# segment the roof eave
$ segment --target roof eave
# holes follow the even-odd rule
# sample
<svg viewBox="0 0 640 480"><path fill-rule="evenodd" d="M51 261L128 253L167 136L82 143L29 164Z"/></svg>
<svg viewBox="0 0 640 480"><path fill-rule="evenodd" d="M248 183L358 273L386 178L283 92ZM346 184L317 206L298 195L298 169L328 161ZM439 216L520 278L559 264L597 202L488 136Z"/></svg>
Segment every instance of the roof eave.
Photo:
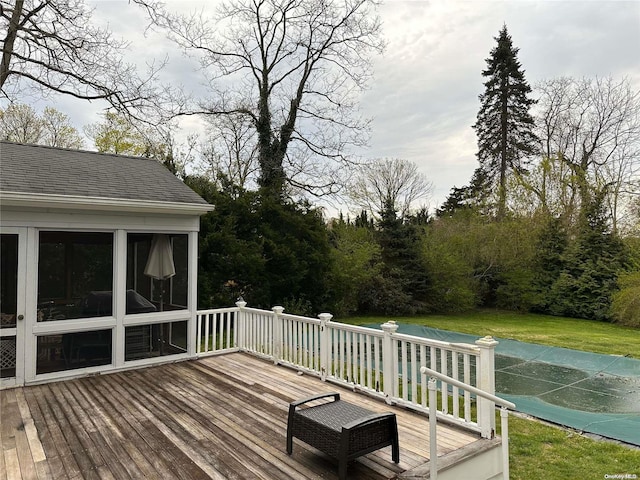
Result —
<svg viewBox="0 0 640 480"><path fill-rule="evenodd" d="M38 208L44 209L49 208L75 210L88 210L133 213L156 214L197 215L202 215L214 209L213 205L202 203L169 202L133 199L60 195L1 191L0 196L0 206L5 207Z"/></svg>

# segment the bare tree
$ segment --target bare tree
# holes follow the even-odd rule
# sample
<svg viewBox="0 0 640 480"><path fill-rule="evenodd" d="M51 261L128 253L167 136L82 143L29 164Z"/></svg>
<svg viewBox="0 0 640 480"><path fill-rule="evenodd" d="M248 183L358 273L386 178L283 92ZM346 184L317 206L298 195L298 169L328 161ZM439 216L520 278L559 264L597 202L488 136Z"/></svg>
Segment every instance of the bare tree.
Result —
<svg viewBox="0 0 640 480"><path fill-rule="evenodd" d="M193 165L195 161L197 146L197 135L194 134L188 135L186 139L182 140L177 139L174 133L174 125L168 124L149 131L145 139L147 148L143 156L153 158L163 164L172 173L179 178L184 180L187 175L187 165Z"/></svg>
<svg viewBox="0 0 640 480"><path fill-rule="evenodd" d="M32 89L43 95L54 92L88 100L104 99L117 108L131 112L157 102L160 91L153 86L152 80L160 67L150 66L147 78L139 78L134 65L128 64L123 60L123 53L127 46L125 42L115 39L108 30L95 27L91 22L91 11L85 5L83 0L0 0L0 32L5 32L2 37L2 58L0 64L0 95L12 101Z"/></svg>
<svg viewBox="0 0 640 480"><path fill-rule="evenodd" d="M636 196L632 202L629 209L630 213L629 218L629 223L630 227L628 233L628 234L633 236L640 237L640 197ZM640 191L640 187L638 190Z"/></svg>
<svg viewBox="0 0 640 480"><path fill-rule="evenodd" d="M51 107L46 107L40 116L30 105L13 103L4 110L0 109L0 139L15 142L37 144L66 148L81 148L85 145L80 133L71 125L68 116Z"/></svg>
<svg viewBox="0 0 640 480"><path fill-rule="evenodd" d="M241 115L229 115L223 118L219 117L212 117L208 118L209 128L206 133L208 139L202 148L201 153L207 169L215 180L221 175L234 185L244 189L252 182L256 181L255 176L258 170L257 159L257 146L255 140L255 131L249 120Z"/></svg>
<svg viewBox="0 0 640 480"><path fill-rule="evenodd" d="M586 79L558 78L541 83L537 88L540 94L539 133L545 162L542 180L535 188L536 194L547 209L555 198L566 210L580 212L583 205L587 205L594 192L606 190L606 199L611 210L612 220L615 229L621 202L626 203L631 195L638 194L637 185L640 172L640 92L634 91L627 79L617 81L609 77L602 79Z"/></svg>
<svg viewBox="0 0 640 480"><path fill-rule="evenodd" d="M366 85L371 73L370 55L381 51L380 24L376 11L377 0L232 0L221 5L216 15L210 18L202 11L186 16L169 13L156 1L133 0L147 8L154 25L167 30L170 37L187 52L198 57L211 86L211 98L199 100L197 105L181 113L204 114L219 117L242 116L249 120L254 130L260 171L259 184L266 193L282 197L287 182L291 181L295 163L309 158L330 160L335 167L348 162L348 147L365 143L368 123L359 116L356 107L358 94ZM332 191L336 184L331 180L308 175L306 171L298 177L298 183L320 194ZM295 144L305 155L293 154Z"/></svg>
<svg viewBox="0 0 640 480"><path fill-rule="evenodd" d="M606 203L610 212L614 231L620 231L626 233L633 227L634 217L633 213L634 203L640 202L640 134L634 142L626 141L618 148L607 162L597 168L595 174L598 183L601 187L607 189Z"/></svg>
<svg viewBox="0 0 640 480"><path fill-rule="evenodd" d="M399 218L406 218L410 213L411 209L416 207L416 202L428 199L432 192L434 186L427 179L425 175L418 171L416 164L404 159L386 159L377 159L368 165L364 165L349 187L349 195L353 202L360 208L369 212L373 215L379 217L386 209L391 208L397 213Z"/></svg>
<svg viewBox="0 0 640 480"><path fill-rule="evenodd" d="M568 133L569 125L565 120L576 101L570 91L573 79L563 77L545 81L537 85L536 89L540 96L538 103L538 112L536 120L537 132L541 145L540 151L542 158L526 178L525 183L536 195L544 211L557 213L561 211L570 216L578 209L577 188L573 175L569 166L561 159L567 149L570 136Z"/></svg>

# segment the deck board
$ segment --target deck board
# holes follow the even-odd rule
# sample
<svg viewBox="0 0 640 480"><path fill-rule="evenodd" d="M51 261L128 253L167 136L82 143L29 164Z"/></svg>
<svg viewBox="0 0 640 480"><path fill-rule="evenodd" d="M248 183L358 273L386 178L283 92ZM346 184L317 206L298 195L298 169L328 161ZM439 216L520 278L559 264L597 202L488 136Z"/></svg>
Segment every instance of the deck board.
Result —
<svg viewBox="0 0 640 480"><path fill-rule="evenodd" d="M429 451L428 419L406 409L391 407L383 402L248 355L235 353L117 373L0 391L1 427L0 478L110 479L145 478L198 480L203 479L262 479L266 480L337 479L337 462L296 439L291 457L284 452L288 404L292 401L315 393L339 391L342 399L357 403L376 412L393 411L397 414L401 462L397 465L391 461L391 446L351 462L348 478L360 480L384 480L428 462ZM438 454L442 455L471 444L478 439L477 435L440 424L438 430Z"/></svg>

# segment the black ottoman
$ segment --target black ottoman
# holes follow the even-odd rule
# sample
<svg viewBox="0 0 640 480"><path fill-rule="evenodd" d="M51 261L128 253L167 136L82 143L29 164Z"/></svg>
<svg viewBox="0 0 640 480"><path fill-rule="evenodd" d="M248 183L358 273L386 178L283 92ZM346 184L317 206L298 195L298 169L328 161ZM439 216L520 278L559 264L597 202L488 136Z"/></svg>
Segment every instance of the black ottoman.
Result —
<svg viewBox="0 0 640 480"><path fill-rule="evenodd" d="M392 445L392 461L399 463L399 448L396 416L392 413L379 414L353 404L340 400L340 394L333 392L317 395L291 403L289 407L287 434L287 453L291 455L294 437L337 459L339 463L339 479L346 480L347 461L387 446ZM298 408L307 403L332 396L332 401L304 408Z"/></svg>

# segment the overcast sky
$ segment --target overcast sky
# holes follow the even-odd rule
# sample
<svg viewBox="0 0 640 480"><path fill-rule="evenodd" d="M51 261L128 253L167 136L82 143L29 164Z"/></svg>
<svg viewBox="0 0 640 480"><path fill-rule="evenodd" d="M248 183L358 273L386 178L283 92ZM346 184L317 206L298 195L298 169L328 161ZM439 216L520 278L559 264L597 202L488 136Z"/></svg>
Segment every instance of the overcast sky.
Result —
<svg viewBox="0 0 640 480"><path fill-rule="evenodd" d="M484 89L481 73L501 27L506 24L529 82L533 87L539 80L564 76L585 77L627 76L640 90L640 1L529 1L387 0L380 10L387 47L384 55L374 59L374 78L361 103L362 112L374 120L370 148L362 153L367 158L394 157L414 161L433 183L435 188L430 204L432 208L442 203L452 187L467 184L476 166L476 137L472 128L479 106L478 96ZM171 60L164 77L192 88L198 88L194 67L158 34L141 35L146 21L142 12L126 0L97 0L86 2L95 7L94 16L97 21L108 23L114 34L131 40L131 58L163 57L166 52ZM105 106L98 101L90 104L69 99L35 103L37 109L50 103L71 117L77 128L100 120L99 114ZM171 8L189 10L203 4L213 5L217 2L169 1ZM195 128L193 123L186 128Z"/></svg>

